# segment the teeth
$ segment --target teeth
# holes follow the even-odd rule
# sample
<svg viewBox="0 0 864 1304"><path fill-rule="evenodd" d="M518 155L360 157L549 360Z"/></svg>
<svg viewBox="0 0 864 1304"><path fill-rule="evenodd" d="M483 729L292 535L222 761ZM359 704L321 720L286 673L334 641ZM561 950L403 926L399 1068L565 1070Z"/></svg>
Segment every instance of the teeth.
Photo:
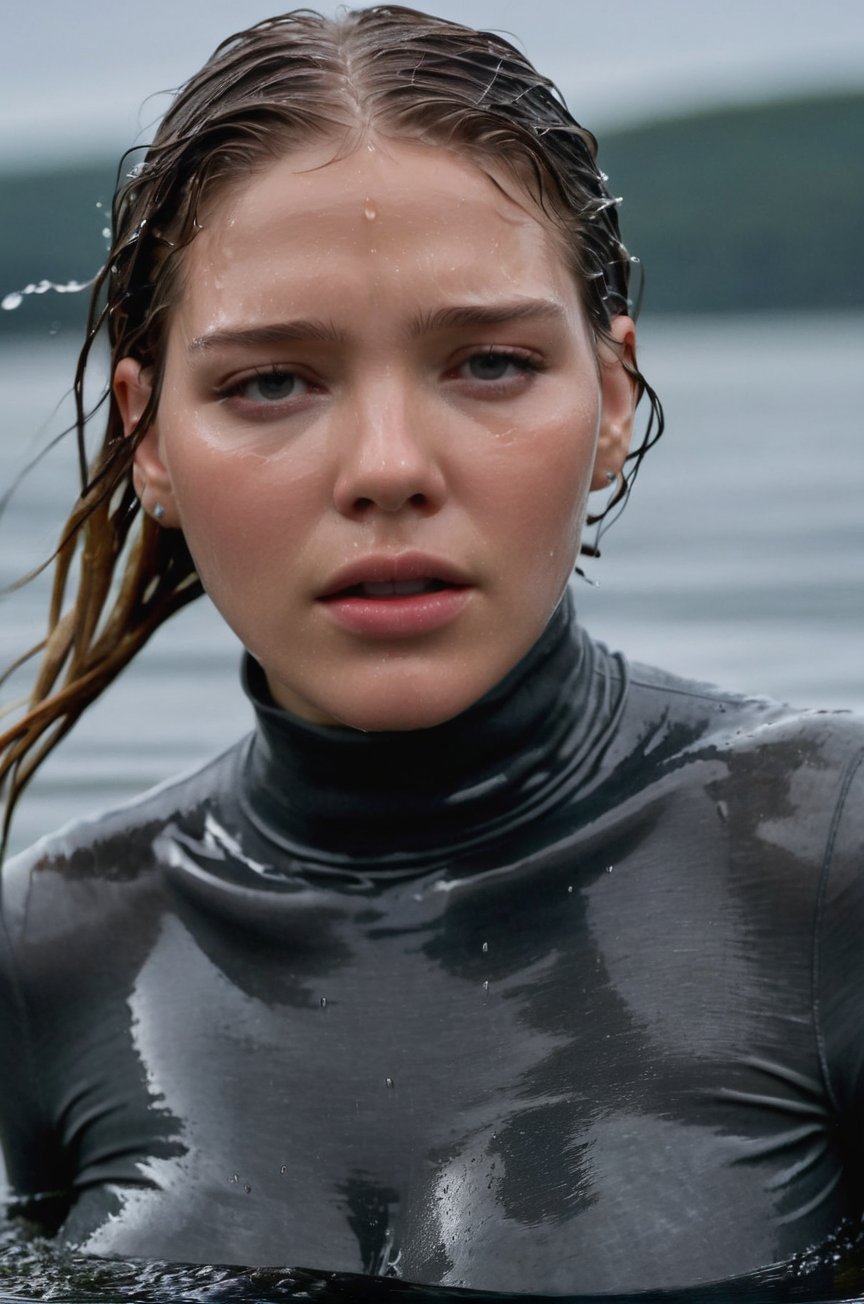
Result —
<svg viewBox="0 0 864 1304"><path fill-rule="evenodd" d="M424 579L387 582L366 582L360 585L363 595L371 597L408 596L426 592L432 582Z"/></svg>

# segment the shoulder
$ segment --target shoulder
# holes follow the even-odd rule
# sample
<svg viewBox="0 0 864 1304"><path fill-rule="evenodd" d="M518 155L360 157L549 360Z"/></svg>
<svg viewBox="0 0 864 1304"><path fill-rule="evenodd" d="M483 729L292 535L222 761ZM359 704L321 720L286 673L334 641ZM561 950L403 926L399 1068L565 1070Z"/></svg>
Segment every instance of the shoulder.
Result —
<svg viewBox="0 0 864 1304"><path fill-rule="evenodd" d="M861 783L861 762L864 755L864 718L851 712L797 708L766 697L725 691L716 686L636 663L623 671L627 681L622 726L631 752L669 789L698 791L721 811L747 819L754 830L793 840L812 857L821 860L840 812L859 829L864 813L850 795L854 774Z"/></svg>
<svg viewBox="0 0 864 1304"><path fill-rule="evenodd" d="M32 932L37 921L43 930L49 920L51 934L77 929L85 918L99 919L103 928L114 904L126 910L132 897L143 899L160 889L159 860L154 847L162 831L171 824L203 824L207 813L233 788L235 775L248 743L245 739L201 767L160 784L134 799L90 817L72 821L7 861L0 876L0 909L8 940L20 939L25 930Z"/></svg>
<svg viewBox="0 0 864 1304"><path fill-rule="evenodd" d="M819 749L827 760L842 765L864 749L864 717L848 711L796 707L766 696L727 691L713 684L680 676L640 663L630 663L628 693L633 707L644 712L646 716L690 723L700 736L725 749L772 748L794 746L803 752Z"/></svg>

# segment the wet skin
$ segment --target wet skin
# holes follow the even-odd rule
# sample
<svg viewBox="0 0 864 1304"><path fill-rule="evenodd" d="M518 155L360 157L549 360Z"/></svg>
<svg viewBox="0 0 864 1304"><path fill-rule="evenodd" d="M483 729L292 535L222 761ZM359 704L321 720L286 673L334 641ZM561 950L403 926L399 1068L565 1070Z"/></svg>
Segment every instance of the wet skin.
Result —
<svg viewBox="0 0 864 1304"><path fill-rule="evenodd" d="M513 182L488 176L458 154L409 142L369 140L346 158L332 160L332 147L292 154L215 198L185 259L183 293L172 319L157 419L137 452L137 477L146 505L162 502L166 524L182 527L206 589L227 621L264 667L275 699L304 719L371 730L426 728L467 708L506 674L541 634L574 567L589 493L620 467L630 440L634 390L622 362L634 351L633 323L621 316L612 324L619 351L593 340L557 234ZM149 395L149 378L128 358L118 368L114 387L131 431ZM432 584L433 593L382 595L361 586L390 579Z"/></svg>

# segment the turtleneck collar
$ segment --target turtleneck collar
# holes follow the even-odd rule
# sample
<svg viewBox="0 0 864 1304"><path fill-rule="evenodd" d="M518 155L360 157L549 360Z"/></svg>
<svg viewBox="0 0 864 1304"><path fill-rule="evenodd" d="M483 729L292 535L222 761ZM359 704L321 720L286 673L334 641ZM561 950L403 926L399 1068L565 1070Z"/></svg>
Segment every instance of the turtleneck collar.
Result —
<svg viewBox="0 0 864 1304"><path fill-rule="evenodd" d="M247 655L243 681L258 722L243 767L240 801L248 818L266 838L302 860L354 868L381 863L421 868L508 833L588 785L601 760L620 714L627 679L622 662L590 639L577 624L569 591L535 646L498 685L465 712L440 725L419 731L372 733L310 725L278 707L271 698L261 666Z"/></svg>

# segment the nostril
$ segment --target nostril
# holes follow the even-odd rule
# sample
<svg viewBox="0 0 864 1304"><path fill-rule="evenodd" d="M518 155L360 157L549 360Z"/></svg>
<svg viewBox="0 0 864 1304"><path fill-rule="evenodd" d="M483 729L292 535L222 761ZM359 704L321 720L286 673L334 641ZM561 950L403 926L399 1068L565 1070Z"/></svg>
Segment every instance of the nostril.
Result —
<svg viewBox="0 0 864 1304"><path fill-rule="evenodd" d="M409 500L413 506L418 507L425 508L427 504L427 499L425 494L419 493L414 493Z"/></svg>

